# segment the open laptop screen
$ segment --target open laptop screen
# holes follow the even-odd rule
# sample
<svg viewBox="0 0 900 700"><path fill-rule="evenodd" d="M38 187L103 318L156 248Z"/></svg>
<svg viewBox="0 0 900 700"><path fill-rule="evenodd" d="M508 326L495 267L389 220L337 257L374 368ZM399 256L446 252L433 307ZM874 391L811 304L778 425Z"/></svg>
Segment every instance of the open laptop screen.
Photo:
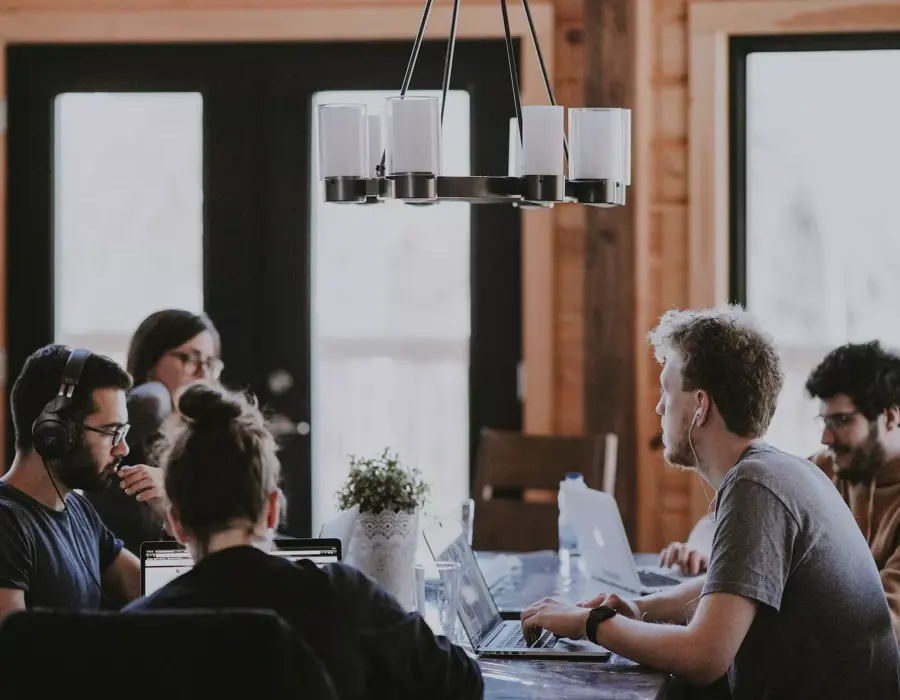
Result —
<svg viewBox="0 0 900 700"><path fill-rule="evenodd" d="M424 536L435 561L452 561L460 563L460 602L459 617L465 631L473 647L477 647L483 640L502 620L495 602L478 564L473 549L469 544L461 523L451 516L435 518L423 527Z"/></svg>
<svg viewBox="0 0 900 700"><path fill-rule="evenodd" d="M173 579L191 569L194 563L188 551L177 542L168 541L142 543L141 552L142 595L149 595ZM340 539L276 539L270 554L292 560L309 559L319 566L341 561L342 556Z"/></svg>
<svg viewBox="0 0 900 700"><path fill-rule="evenodd" d="M273 555L282 557L291 561L297 561L303 559L309 559L320 567L326 564L341 561L341 545L339 540L276 540L274 549L269 552Z"/></svg>

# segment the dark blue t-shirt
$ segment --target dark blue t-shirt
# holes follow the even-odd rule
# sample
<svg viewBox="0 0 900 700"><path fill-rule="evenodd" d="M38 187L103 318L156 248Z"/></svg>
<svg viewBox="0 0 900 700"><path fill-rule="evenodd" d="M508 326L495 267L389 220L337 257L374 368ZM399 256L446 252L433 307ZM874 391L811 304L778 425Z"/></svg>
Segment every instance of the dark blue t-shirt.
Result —
<svg viewBox="0 0 900 700"><path fill-rule="evenodd" d="M46 607L83 610L95 610L100 608L102 597L98 586L103 572L112 564L122 547L122 542L114 537L89 502L80 494L73 492L66 497L66 511L58 512L40 503L16 488L0 481L0 587L24 590L26 607Z"/></svg>

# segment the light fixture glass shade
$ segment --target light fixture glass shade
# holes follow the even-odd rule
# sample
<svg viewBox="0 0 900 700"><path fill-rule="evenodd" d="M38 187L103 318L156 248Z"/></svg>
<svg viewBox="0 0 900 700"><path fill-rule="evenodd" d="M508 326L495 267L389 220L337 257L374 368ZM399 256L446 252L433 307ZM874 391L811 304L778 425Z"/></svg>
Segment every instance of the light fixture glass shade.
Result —
<svg viewBox="0 0 900 700"><path fill-rule="evenodd" d="M509 150L508 173L508 177L522 177L524 167L522 142L519 135L518 122L518 118L514 117L510 119L509 134Z"/></svg>
<svg viewBox="0 0 900 700"><path fill-rule="evenodd" d="M439 99L435 97L405 96L387 98L385 113L385 136L387 151L387 176L410 174L438 175L441 171L441 143Z"/></svg>
<svg viewBox="0 0 900 700"><path fill-rule="evenodd" d="M610 108L574 108L569 110L569 139L570 145L569 176L571 180L610 180L616 182L624 182L624 163L623 130L626 124L620 109Z"/></svg>
<svg viewBox="0 0 900 700"><path fill-rule="evenodd" d="M367 176L367 131L366 108L365 104L322 104L318 109L319 151L320 179L338 177L363 178Z"/></svg>
<svg viewBox="0 0 900 700"><path fill-rule="evenodd" d="M368 154L367 177L372 178L378 177L377 168L381 163L384 152L383 125L381 115L371 114L367 114L368 134Z"/></svg>
<svg viewBox="0 0 900 700"><path fill-rule="evenodd" d="M523 175L541 175L564 176L563 146L564 140L564 107L560 106L545 105L543 106L525 106L522 111L524 140L523 147Z"/></svg>
<svg viewBox="0 0 900 700"><path fill-rule="evenodd" d="M623 184L627 186L631 186L631 109L621 109L622 119L622 135L621 140L622 152Z"/></svg>

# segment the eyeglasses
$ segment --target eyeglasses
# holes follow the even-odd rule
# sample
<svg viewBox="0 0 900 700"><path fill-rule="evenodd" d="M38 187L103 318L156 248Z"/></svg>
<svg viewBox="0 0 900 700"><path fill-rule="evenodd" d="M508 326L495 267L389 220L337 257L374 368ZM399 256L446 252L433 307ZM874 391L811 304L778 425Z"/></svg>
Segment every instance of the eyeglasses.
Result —
<svg viewBox="0 0 900 700"><path fill-rule="evenodd" d="M826 415L819 415L815 417L821 429L827 428L833 432L838 432L843 430L848 427L859 412L857 411L852 411L848 412L843 412Z"/></svg>
<svg viewBox="0 0 900 700"><path fill-rule="evenodd" d="M130 424L124 424L113 427L97 427L86 425L83 425L85 430L113 437L112 442L113 447L118 446L126 437L130 429Z"/></svg>
<svg viewBox="0 0 900 700"><path fill-rule="evenodd" d="M202 356L199 352L170 351L166 354L180 360L184 366L185 371L191 375L196 375L201 367L206 371L207 375L214 379L218 379L224 367L224 363L219 358Z"/></svg>

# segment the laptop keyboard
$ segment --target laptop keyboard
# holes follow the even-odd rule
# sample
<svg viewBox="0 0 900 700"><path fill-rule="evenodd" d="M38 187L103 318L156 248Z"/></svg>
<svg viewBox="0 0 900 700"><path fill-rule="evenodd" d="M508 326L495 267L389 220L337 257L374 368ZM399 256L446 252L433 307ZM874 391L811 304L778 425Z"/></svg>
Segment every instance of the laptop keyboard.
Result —
<svg viewBox="0 0 900 700"><path fill-rule="evenodd" d="M554 647L557 640L549 631L545 630L537 642L529 647L520 627L514 627L502 640L497 642L496 646L500 648L520 648L546 649Z"/></svg>
<svg viewBox="0 0 900 700"><path fill-rule="evenodd" d="M680 581L673 577L660 574L651 571L639 570L638 573L641 584L647 587L652 587L669 586L678 584Z"/></svg>

